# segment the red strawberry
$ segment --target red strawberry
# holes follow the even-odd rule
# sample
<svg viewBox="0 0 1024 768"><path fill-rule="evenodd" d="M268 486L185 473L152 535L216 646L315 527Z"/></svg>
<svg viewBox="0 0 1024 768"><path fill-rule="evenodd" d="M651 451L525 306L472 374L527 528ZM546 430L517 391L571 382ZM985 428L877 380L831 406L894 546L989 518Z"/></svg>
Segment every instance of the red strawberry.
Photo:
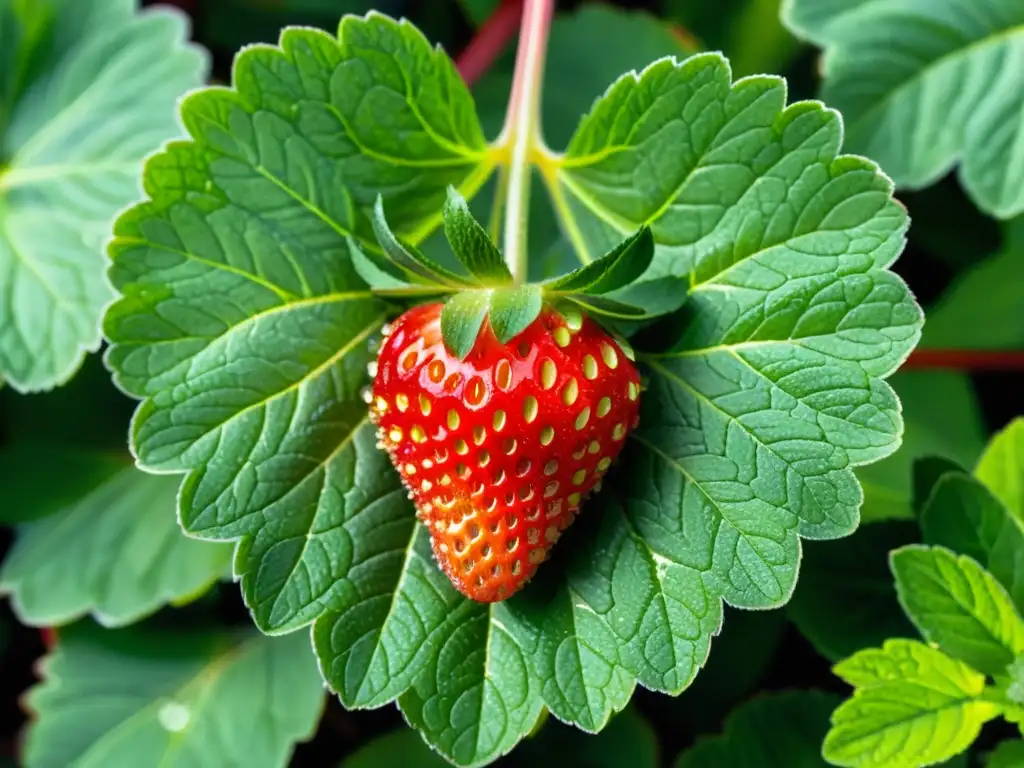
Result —
<svg viewBox="0 0 1024 768"><path fill-rule="evenodd" d="M628 352L592 321L571 310L567 316L546 308L528 328L507 344L500 344L485 321L470 355L461 361L444 348L440 326L441 304L429 304L407 311L392 325L378 355L370 410L382 447L386 449L415 502L418 516L430 529L436 559L458 590L475 601L496 602L511 596L528 581L621 450L627 433L638 421L640 380Z"/></svg>

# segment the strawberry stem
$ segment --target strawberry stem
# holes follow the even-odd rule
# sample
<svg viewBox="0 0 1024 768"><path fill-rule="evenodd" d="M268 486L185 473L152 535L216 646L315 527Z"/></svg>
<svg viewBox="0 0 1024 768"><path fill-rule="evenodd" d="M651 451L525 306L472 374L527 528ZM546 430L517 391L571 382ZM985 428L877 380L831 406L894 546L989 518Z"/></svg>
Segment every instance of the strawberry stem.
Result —
<svg viewBox="0 0 1024 768"><path fill-rule="evenodd" d="M515 284L526 283L528 264L528 214L532 167L531 158L532 147L541 142L540 107L546 49L555 0L526 0L523 10L514 77L505 124L496 144L510 147L508 164L504 235L504 255Z"/></svg>
<svg viewBox="0 0 1024 768"><path fill-rule="evenodd" d="M984 371L1024 371L1024 352L1016 351L998 351L943 349L915 349L901 368L905 370L944 370L965 372Z"/></svg>
<svg viewBox="0 0 1024 768"><path fill-rule="evenodd" d="M522 12L523 0L503 0L489 18L484 22L466 47L456 59L456 66L464 81L471 86L481 78L493 65L513 38Z"/></svg>

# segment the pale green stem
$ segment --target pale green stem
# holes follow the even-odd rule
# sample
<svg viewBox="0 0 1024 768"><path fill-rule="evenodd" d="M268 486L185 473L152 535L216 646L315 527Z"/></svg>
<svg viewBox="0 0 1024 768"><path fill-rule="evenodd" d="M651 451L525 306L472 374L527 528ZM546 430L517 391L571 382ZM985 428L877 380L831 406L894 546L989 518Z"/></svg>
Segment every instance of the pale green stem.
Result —
<svg viewBox="0 0 1024 768"><path fill-rule="evenodd" d="M545 58L554 0L526 0L521 24L514 78L505 125L497 143L509 147L507 187L504 234L504 256L516 285L527 281L528 259L528 215L532 168L530 151L541 142L540 129L540 105Z"/></svg>

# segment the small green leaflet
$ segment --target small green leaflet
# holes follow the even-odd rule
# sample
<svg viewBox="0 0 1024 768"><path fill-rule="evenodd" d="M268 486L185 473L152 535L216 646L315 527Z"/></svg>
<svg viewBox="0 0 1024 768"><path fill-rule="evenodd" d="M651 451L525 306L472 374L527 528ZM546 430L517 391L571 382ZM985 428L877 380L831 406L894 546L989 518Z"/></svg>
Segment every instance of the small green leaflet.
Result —
<svg viewBox="0 0 1024 768"><path fill-rule="evenodd" d="M106 627L130 624L169 603L186 600L207 589L215 580L229 573L232 549L229 544L198 541L185 537L178 526L174 509L180 477L149 475L129 465L59 512L20 527L14 544L0 568L0 594L10 594L12 607L21 622L34 626L62 625L89 613ZM45 503L48 485L37 488L36 496ZM93 461L103 467L103 456Z"/></svg>
<svg viewBox="0 0 1024 768"><path fill-rule="evenodd" d="M449 184L469 198L492 170L470 99L446 58L409 25L374 15L344 19L338 39L310 30L286 30L281 48L253 47L238 56L232 89L203 90L186 99L182 114L192 140L174 143L146 165L148 200L123 214L116 226L111 277L122 297L107 313L108 362L122 387L143 400L132 425L133 447L143 469L185 474L179 504L184 529L203 538L240 541L233 566L258 627L282 634L312 623L321 671L347 708L378 707L394 700L432 746L459 765L482 765L513 749L543 713L596 732L627 705L636 686L677 694L688 686L705 661L722 622L723 601L739 607L776 607L788 598L796 578L801 535L833 539L854 529L862 496L851 469L895 451L901 430L897 399L883 380L908 354L920 333L920 309L888 267L901 250L906 220L887 179L863 159L839 156L839 117L817 104L785 105L785 86L773 77L732 82L724 59L713 55L656 63L637 78L625 76L597 103L556 171L561 195L576 202L590 260L650 225L656 252L639 285L674 286L687 332L677 343L638 359L652 376L637 434L618 472L568 535L576 538L521 594L494 606L462 599L433 562L428 540L374 436L361 395L379 329L395 308L374 296L353 265L349 237L383 276L371 211L380 193L397 244L415 245L438 224ZM507 336L525 321L525 298L491 317ZM622 136L610 118L622 108L658 102L656 114L623 113L638 132ZM641 172L656 160L668 175L659 182ZM640 198L650 203L643 211L624 210Z"/></svg>
<svg viewBox="0 0 1024 768"><path fill-rule="evenodd" d="M474 218L465 199L453 187L449 187L443 211L444 230L447 239L457 259L474 277L486 284L494 283L499 285L511 283L512 277L497 246L493 243L488 233Z"/></svg>
<svg viewBox="0 0 1024 768"><path fill-rule="evenodd" d="M939 763L964 751L977 737L983 724L1000 713L998 705L981 697L985 688L985 676L964 664L916 640L888 640L882 647L861 651L836 666L834 672L856 688L853 696L838 707L832 715L832 726L824 741L823 756L833 765L861 768L894 768Z"/></svg>
<svg viewBox="0 0 1024 768"><path fill-rule="evenodd" d="M72 768L99 765L139 765L139 755L145 756L145 764L176 768L235 765L256 768L277 768L287 763L295 742L312 737L323 707L324 691L305 636L298 634L285 638L272 638L253 633L238 636L195 633L177 634L167 627L101 631L86 623L62 631L55 651L43 660L43 682L30 690L25 701L36 716L29 728L22 756L25 768Z"/></svg>
<svg viewBox="0 0 1024 768"><path fill-rule="evenodd" d="M736 709L726 720L724 733L719 736L701 739L695 746L681 755L675 763L675 768L775 768L784 762L786 768L819 768L821 764L821 744L829 725L828 713L839 704L839 698L833 694L805 691L792 691L757 697Z"/></svg>
<svg viewBox="0 0 1024 768"><path fill-rule="evenodd" d="M951 472L942 476L935 485L922 510L920 520L925 542L929 544L943 546L970 557L982 564L1007 590L1018 610L1024 609L1024 522L1007 510L982 483L961 472Z"/></svg>
<svg viewBox="0 0 1024 768"><path fill-rule="evenodd" d="M958 164L964 188L981 209L1003 219L1024 212L1024 189L1019 182L1024 172L1024 7L1018 0L863 0L852 1L787 0L782 15L793 30L825 48L823 99L845 115L847 149L875 158L900 186L917 189L933 183Z"/></svg>
<svg viewBox="0 0 1024 768"><path fill-rule="evenodd" d="M992 676L1000 675L1018 654L1024 653L1024 625L1005 589L972 558L955 554L946 548L911 545L892 552L891 561L901 605L925 638L947 653Z"/></svg>
<svg viewBox="0 0 1024 768"><path fill-rule="evenodd" d="M1024 765L1024 740L1011 740L1001 742L988 756L985 764L986 768L1019 768L1019 766Z"/></svg>
<svg viewBox="0 0 1024 768"><path fill-rule="evenodd" d="M18 391L42 391L69 380L86 354L100 345L99 319L112 294L104 278L103 246L113 215L138 196L138 178L144 156L181 132L174 113L177 98L206 79L206 54L187 43L186 16L167 8L136 12L137 0L0 0L0 26L6 34L0 57L0 179L0 292L5 298L0 308L0 373Z"/></svg>

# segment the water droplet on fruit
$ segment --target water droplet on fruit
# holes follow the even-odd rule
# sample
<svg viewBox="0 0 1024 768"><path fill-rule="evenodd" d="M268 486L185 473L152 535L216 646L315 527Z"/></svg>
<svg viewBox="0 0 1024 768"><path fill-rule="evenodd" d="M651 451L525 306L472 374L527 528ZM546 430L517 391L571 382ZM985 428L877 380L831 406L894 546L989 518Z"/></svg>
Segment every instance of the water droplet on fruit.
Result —
<svg viewBox="0 0 1024 768"><path fill-rule="evenodd" d="M486 386L480 377L474 377L467 386L464 398L467 405L475 408L481 406L485 401L487 393Z"/></svg>
<svg viewBox="0 0 1024 768"><path fill-rule="evenodd" d="M395 396L395 400L396 406L400 412L407 412L409 405L409 400L406 394L400 393Z"/></svg>
<svg viewBox="0 0 1024 768"><path fill-rule="evenodd" d="M372 390L370 386L365 386L361 388L360 393L361 397L365 403L369 405L373 401L373 397Z"/></svg>
<svg viewBox="0 0 1024 768"><path fill-rule="evenodd" d="M502 359L497 364L495 368L495 382L499 389L506 391L511 387L512 377L512 368L510 363L506 360Z"/></svg>
<svg viewBox="0 0 1024 768"><path fill-rule="evenodd" d="M439 383L443 380L445 372L445 367L442 361L434 359L427 367L428 378L435 383Z"/></svg>

